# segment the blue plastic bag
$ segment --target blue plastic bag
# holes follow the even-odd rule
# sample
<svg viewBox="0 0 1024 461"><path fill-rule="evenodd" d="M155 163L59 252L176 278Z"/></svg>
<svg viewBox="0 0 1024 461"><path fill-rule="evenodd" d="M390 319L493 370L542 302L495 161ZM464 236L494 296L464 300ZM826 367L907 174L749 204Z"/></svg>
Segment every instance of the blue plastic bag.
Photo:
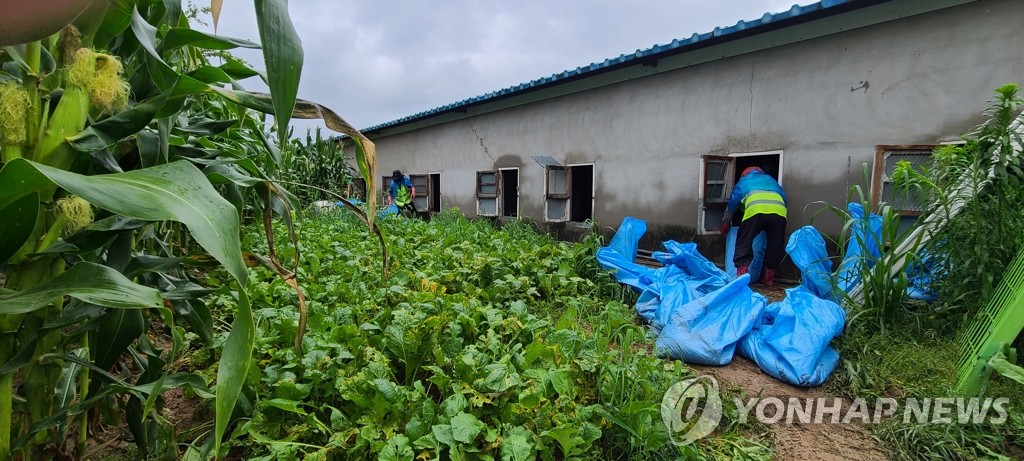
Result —
<svg viewBox="0 0 1024 461"><path fill-rule="evenodd" d="M744 275L734 280L722 288L673 309L655 343L655 352L657 356L679 359L687 363L719 366L731 363L738 342L750 332L761 315L767 299L749 289L749 275Z"/></svg>
<svg viewBox="0 0 1024 461"><path fill-rule="evenodd" d="M862 205L856 202L850 202L847 207L853 222L844 257L839 266L836 276L839 289L847 293L860 283L862 266L869 269L874 266L881 254L880 245L883 221L879 215L872 213L866 215Z"/></svg>
<svg viewBox="0 0 1024 461"><path fill-rule="evenodd" d="M597 249L596 259L603 268L616 270L614 277L621 283L628 285L641 292L651 283L654 269L635 263L635 257L637 252L639 241L646 231L646 225L645 221L626 216L608 246Z"/></svg>
<svg viewBox="0 0 1024 461"><path fill-rule="evenodd" d="M760 279L763 264L767 237L765 232L760 232L754 239L752 243L753 252L754 252L752 261L748 266L748 272L751 276L751 281L756 281ZM736 277L736 268L734 261L736 241L738 237L738 228L732 226L727 233L725 259L724 263L725 271L731 279Z"/></svg>
<svg viewBox="0 0 1024 461"><path fill-rule="evenodd" d="M831 280L832 262L828 256L823 238L817 230L811 226L804 226L791 235L786 247L786 251L800 270L802 274L802 285L808 288L812 294L821 298L832 301L836 300L833 291Z"/></svg>
<svg viewBox="0 0 1024 461"><path fill-rule="evenodd" d="M663 242L666 251L652 252L652 258L668 266L676 266L686 274L686 282L697 298L723 287L734 278L729 276L723 271L697 251L696 243L681 243L672 240Z"/></svg>
<svg viewBox="0 0 1024 461"><path fill-rule="evenodd" d="M782 381L799 386L817 386L823 384L838 363L839 355L830 345L831 340L842 332L845 324L845 311L836 303L819 298L802 285L788 290L784 300L770 305L766 308L764 316L759 323L739 344L739 354L755 362L762 371Z"/></svg>
<svg viewBox="0 0 1024 461"><path fill-rule="evenodd" d="M392 204L387 207L378 211L378 217L383 218L389 216L398 215L399 211L397 205Z"/></svg>

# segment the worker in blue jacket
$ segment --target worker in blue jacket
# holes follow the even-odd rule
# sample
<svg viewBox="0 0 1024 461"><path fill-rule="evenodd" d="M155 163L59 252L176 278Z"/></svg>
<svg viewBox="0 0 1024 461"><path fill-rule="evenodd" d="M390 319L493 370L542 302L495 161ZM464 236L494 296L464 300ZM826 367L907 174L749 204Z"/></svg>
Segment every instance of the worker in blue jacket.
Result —
<svg viewBox="0 0 1024 461"><path fill-rule="evenodd" d="M394 204L402 215L415 216L416 210L413 200L415 196L415 187L409 176L405 175L399 170L394 170L389 187L389 193L387 197L387 201L389 205Z"/></svg>
<svg viewBox="0 0 1024 461"><path fill-rule="evenodd" d="M721 232L726 233L730 228L733 214L739 205L743 205L743 216L738 232L734 260L738 277L747 273L749 265L753 259L753 240L762 231L766 232L767 236L762 283L766 286L774 286L775 271L781 261L784 247L784 236L787 222L786 195L779 183L758 167L749 167L742 172L741 178L734 187L724 215Z"/></svg>

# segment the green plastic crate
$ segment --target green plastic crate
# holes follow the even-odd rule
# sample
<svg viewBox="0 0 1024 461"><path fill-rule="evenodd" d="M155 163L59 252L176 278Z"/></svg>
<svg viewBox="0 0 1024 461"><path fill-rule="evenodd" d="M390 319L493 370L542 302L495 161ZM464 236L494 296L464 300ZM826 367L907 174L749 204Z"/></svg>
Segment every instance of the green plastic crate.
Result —
<svg viewBox="0 0 1024 461"><path fill-rule="evenodd" d="M1024 328L1024 247L1022 247L1009 266L993 297L957 339L957 344L960 350L958 367L957 392L970 395L979 393L992 371L987 365L992 356L1006 345L1011 344Z"/></svg>

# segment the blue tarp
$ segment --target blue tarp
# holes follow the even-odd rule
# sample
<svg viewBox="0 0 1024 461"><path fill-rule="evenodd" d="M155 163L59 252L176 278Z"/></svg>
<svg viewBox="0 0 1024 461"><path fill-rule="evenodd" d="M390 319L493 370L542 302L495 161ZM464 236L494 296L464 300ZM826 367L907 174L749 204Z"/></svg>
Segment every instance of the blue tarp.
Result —
<svg viewBox="0 0 1024 461"><path fill-rule="evenodd" d="M862 205L856 202L850 202L847 207L852 223L850 236L847 244L844 257L837 271L837 285L842 291L848 292L860 282L862 269L869 269L874 266L881 254L881 250L879 246L883 223L882 219L879 215L871 213L866 216Z"/></svg>
<svg viewBox="0 0 1024 461"><path fill-rule="evenodd" d="M760 315L760 308L752 308L755 304L750 301L758 296L748 288L749 276L730 282L728 275L697 252L695 243L665 242L666 251L653 254L655 258L667 266L656 269L645 267L634 262L639 241L646 230L646 223L634 218L626 218L609 245L597 251L597 258L603 267L615 270L617 280L636 289L641 293L636 308L639 315L649 321L657 334L656 347L658 354L698 364L723 365L731 362L737 342L749 332ZM761 297L760 307L765 303Z"/></svg>
<svg viewBox="0 0 1024 461"><path fill-rule="evenodd" d="M749 288L750 275L733 279L699 253L694 243L664 242L666 251L652 255L666 267L655 269L634 263L639 240L646 230L646 223L634 218L626 218L608 246L597 250L597 259L603 267L615 270L617 280L641 292L636 307L638 314L650 322L656 335L655 348L657 354L683 360L689 364L724 365L730 363L738 346L768 374L792 384L804 386L820 385L834 368L839 355L827 345L842 330L846 314L833 302L821 299L809 288L790 289L786 300L768 305L766 299ZM826 257L827 267L822 267L817 252L824 253L824 243L817 232L798 232L786 247L790 254L818 265L816 270L823 271L826 281L831 264ZM823 293L831 296L830 288Z"/></svg>
<svg viewBox="0 0 1024 461"><path fill-rule="evenodd" d="M833 291L833 286L831 282L832 263L827 253L824 240L818 231L811 226L804 226L791 235L785 250L802 273L802 284L814 295L827 300L836 300Z"/></svg>
<svg viewBox="0 0 1024 461"><path fill-rule="evenodd" d="M739 344L739 355L755 362L762 371L780 380L799 386L817 386L823 384L838 363L839 355L828 343L842 332L845 324L845 311L835 303L816 296L803 286L788 289L784 300L769 305L765 310L765 314L759 323Z"/></svg>
<svg viewBox="0 0 1024 461"><path fill-rule="evenodd" d="M744 275L715 291L680 306L675 306L655 343L655 353L659 356L665 356L691 363L706 365L726 365L731 362L737 345L755 326L766 304L766 298L752 291L749 285L749 275Z"/></svg>
<svg viewBox="0 0 1024 461"><path fill-rule="evenodd" d="M384 218L383 217L395 215L400 214L397 206L393 204L389 205L389 206L382 209L378 211L378 217Z"/></svg>

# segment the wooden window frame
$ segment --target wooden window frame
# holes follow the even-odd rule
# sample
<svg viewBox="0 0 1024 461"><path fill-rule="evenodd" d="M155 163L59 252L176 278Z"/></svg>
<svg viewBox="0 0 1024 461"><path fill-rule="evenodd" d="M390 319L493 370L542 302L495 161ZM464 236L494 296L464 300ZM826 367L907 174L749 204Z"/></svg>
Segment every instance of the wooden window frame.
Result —
<svg viewBox="0 0 1024 461"><path fill-rule="evenodd" d="M481 170L476 172L476 207L477 215L492 217L501 215L501 205L500 201L501 193L501 179L499 170ZM495 200L494 214L485 214L480 212L480 203L481 199L486 200ZM482 179L486 175L490 175L494 177L494 194L482 192L482 186L485 185Z"/></svg>
<svg viewBox="0 0 1024 461"><path fill-rule="evenodd" d="M909 144L905 145L876 145L871 180L871 206L873 211L877 212L882 195L884 185L890 183L887 179L885 174L886 156L887 152L897 152L901 151L910 152L928 151L930 155L935 151L933 150L941 145L938 144ZM923 212L914 210L903 210L893 207L893 212L899 216L915 217L920 216Z"/></svg>

